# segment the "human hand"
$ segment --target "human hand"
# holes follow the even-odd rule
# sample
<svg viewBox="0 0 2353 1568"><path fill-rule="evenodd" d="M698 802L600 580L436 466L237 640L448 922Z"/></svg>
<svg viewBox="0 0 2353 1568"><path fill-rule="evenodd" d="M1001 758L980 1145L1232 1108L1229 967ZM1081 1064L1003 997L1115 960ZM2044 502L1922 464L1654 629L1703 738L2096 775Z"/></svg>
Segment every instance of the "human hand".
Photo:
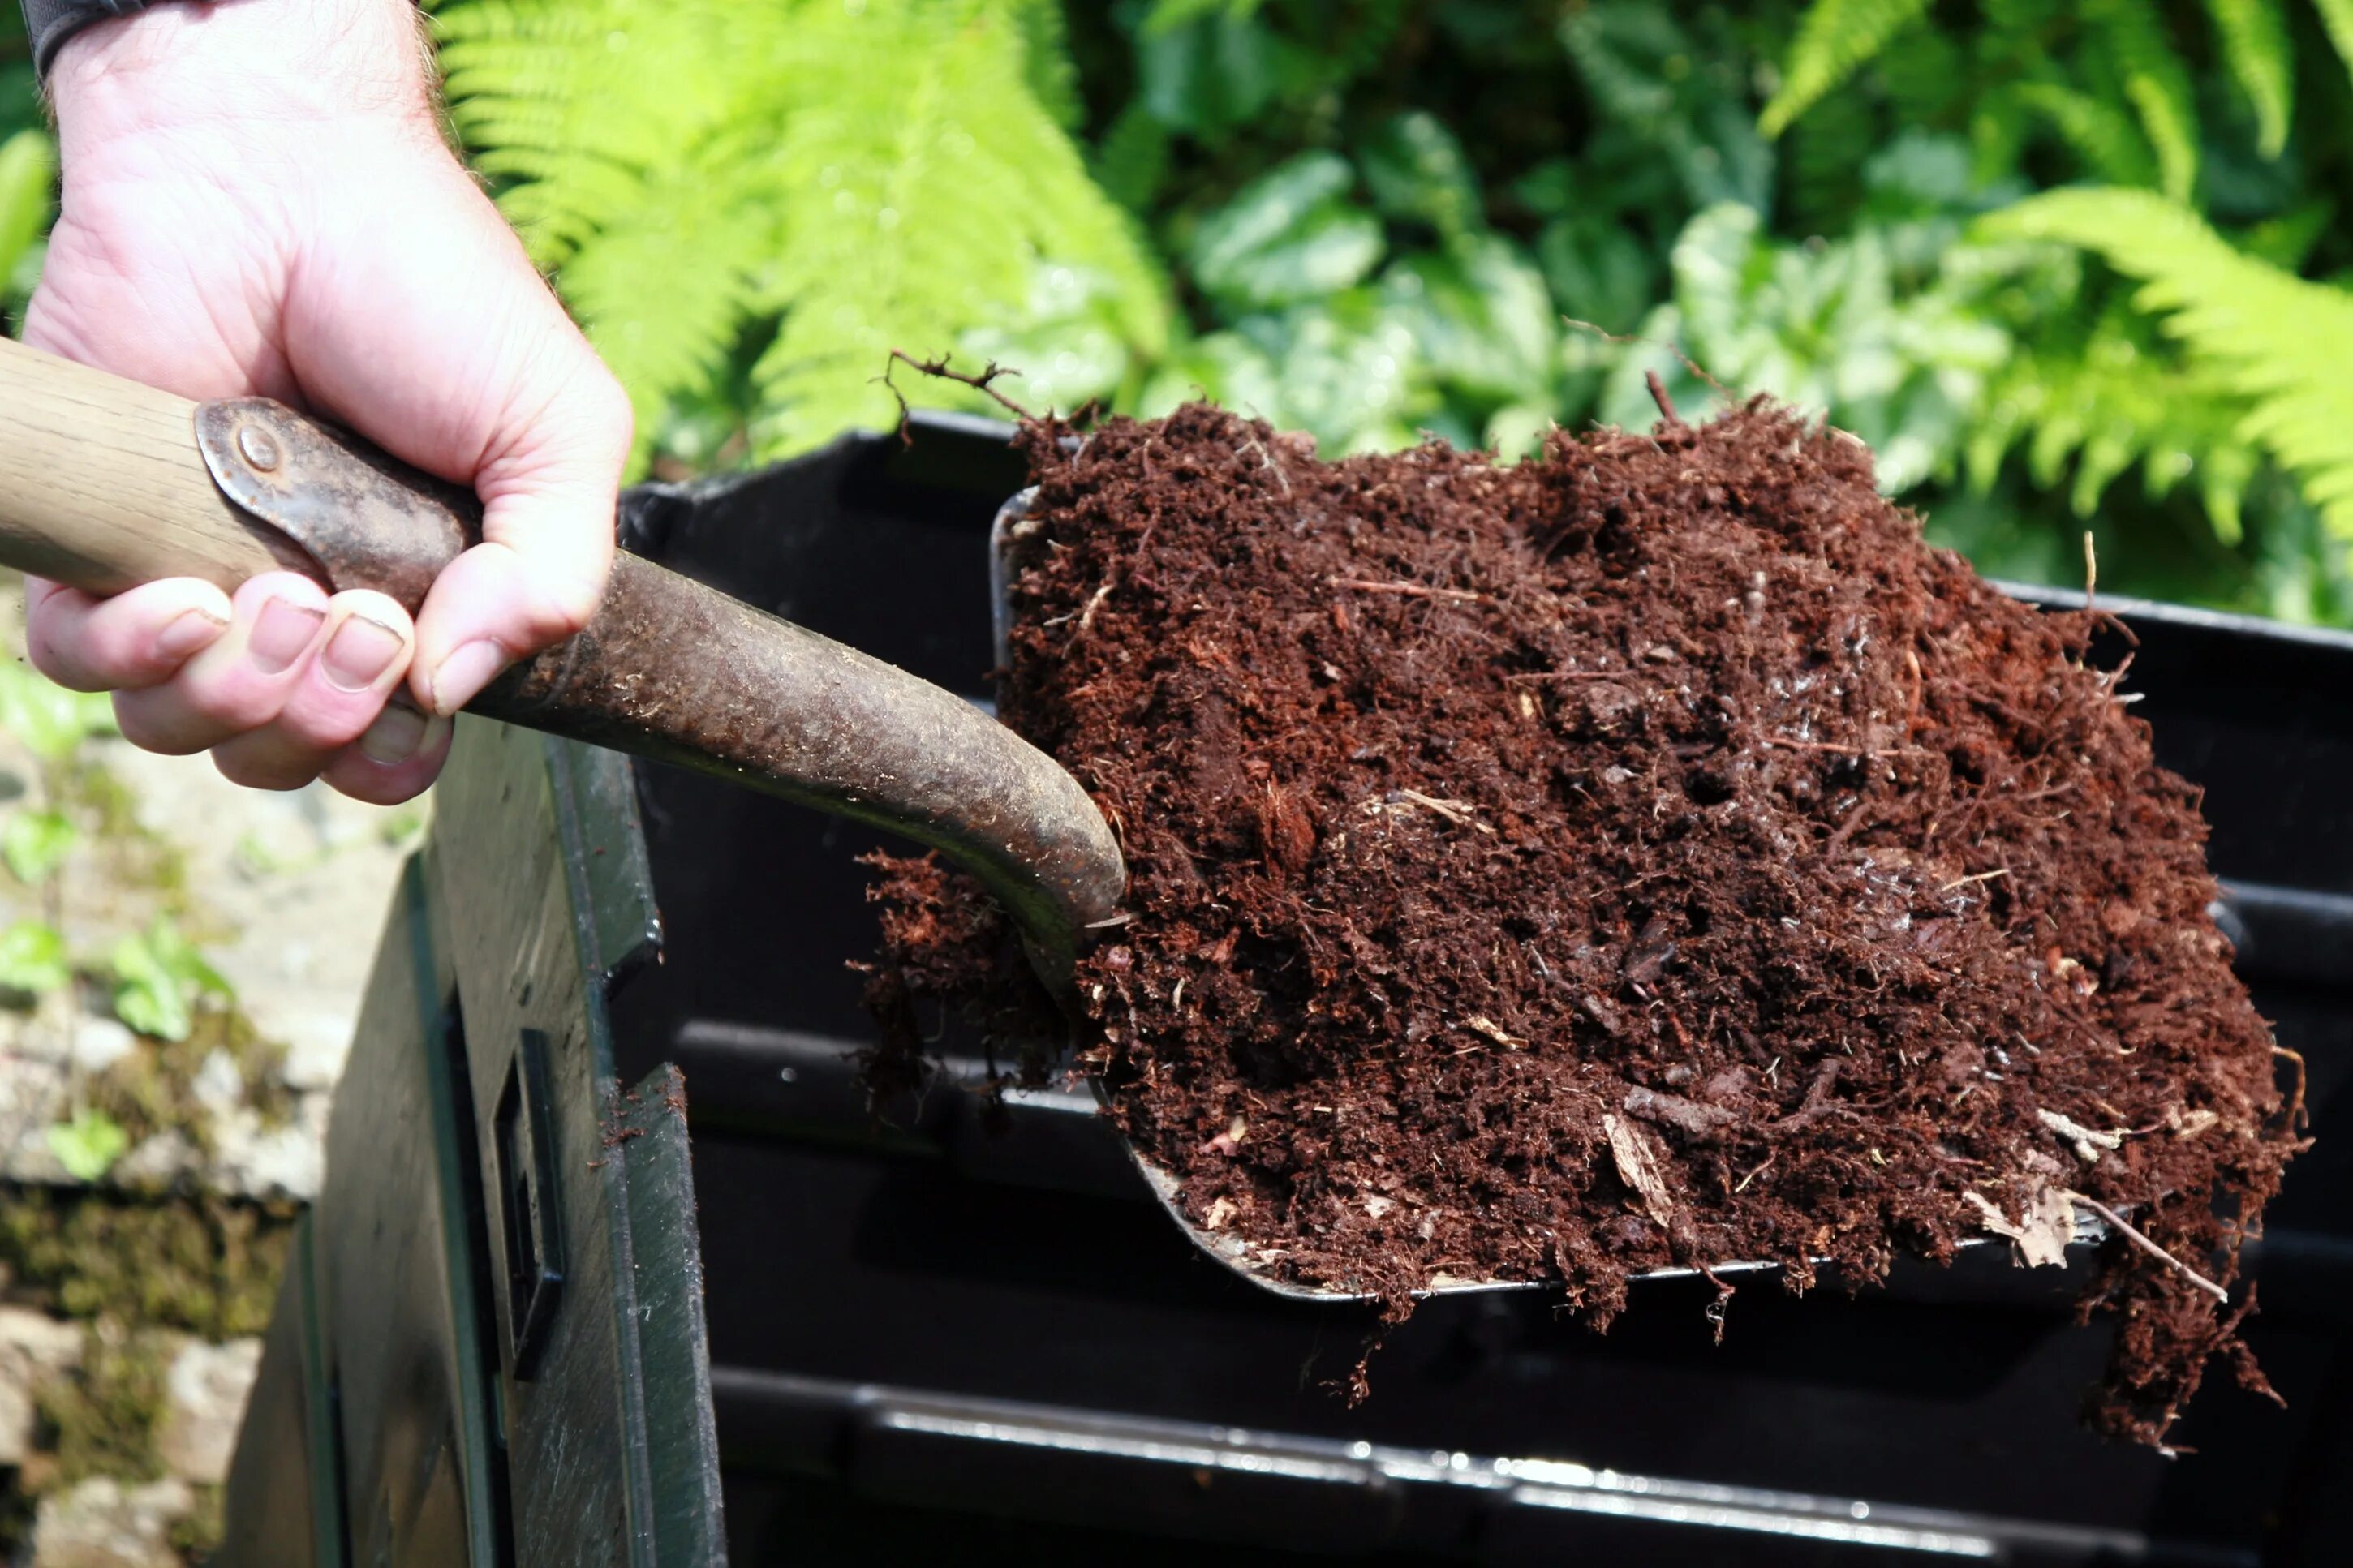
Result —
<svg viewBox="0 0 2353 1568"><path fill-rule="evenodd" d="M580 629L598 604L613 549L614 497L632 435L628 401L533 268L512 232L441 140L417 20L408 0L227 0L216 5L167 5L89 27L66 44L50 75L60 135L62 196L43 278L26 315L27 343L195 400L262 394L346 426L414 466L474 487L484 502L484 541L444 570L415 620L379 593L326 593L301 575L271 573L229 594L191 578L152 583L104 601L39 581L27 587L29 653L45 675L78 690L111 690L125 737L152 752L209 752L226 777L258 788L295 789L317 777L359 799L389 805L423 790L442 763L453 715L507 664Z"/></svg>

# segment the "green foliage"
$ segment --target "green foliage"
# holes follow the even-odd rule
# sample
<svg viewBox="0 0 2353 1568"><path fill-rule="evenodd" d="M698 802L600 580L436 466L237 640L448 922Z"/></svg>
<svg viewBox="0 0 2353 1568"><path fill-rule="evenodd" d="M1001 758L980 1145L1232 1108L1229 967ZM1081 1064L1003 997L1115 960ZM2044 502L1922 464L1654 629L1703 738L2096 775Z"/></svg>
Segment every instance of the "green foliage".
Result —
<svg viewBox="0 0 2353 1568"><path fill-rule="evenodd" d="M0 931L0 990L26 994L39 994L63 988L71 982L72 973L63 938L54 926L41 921L23 920Z"/></svg>
<svg viewBox="0 0 2353 1568"><path fill-rule="evenodd" d="M2190 211L2144 193L2116 189L2048 192L1983 221L1988 233L2060 240L2096 251L2119 271L2145 281L2136 303L2161 319L2166 332L2188 343L2196 361L2248 405L2240 431L2303 480L2304 494L2335 532L2353 540L2353 384L2345 373L2353 361L2353 294L2329 285L2310 282L2240 252Z"/></svg>
<svg viewBox="0 0 2353 1568"><path fill-rule="evenodd" d="M174 1329L216 1340L261 1333L267 1326L294 1226L293 1205L239 1204L214 1196L132 1199L118 1194L26 1189L14 1192L0 1211L0 1264L9 1270L13 1299L82 1321L109 1320Z"/></svg>
<svg viewBox="0 0 2353 1568"><path fill-rule="evenodd" d="M2233 79L2249 102L2257 119L2259 150L2264 158L2277 158L2286 146L2295 92L2294 65L2284 18L2274 0L2208 0L2208 8Z"/></svg>
<svg viewBox="0 0 2353 1568"><path fill-rule="evenodd" d="M103 1111L83 1109L70 1121L54 1124L46 1130L47 1144L67 1173L76 1180L86 1184L100 1181L128 1149L129 1138L123 1128Z"/></svg>
<svg viewBox="0 0 2353 1568"><path fill-rule="evenodd" d="M227 1000L233 996L233 989L169 921L159 917L146 933L123 936L115 945L110 962L113 985L112 1005L118 1019L134 1030L159 1040L175 1042L186 1039L194 1024L194 999L202 994Z"/></svg>
<svg viewBox="0 0 2353 1568"><path fill-rule="evenodd" d="M1694 412L1716 396L1677 351L1734 392L1776 391L1864 436L1879 452L1881 479L1993 569L2073 580L2088 525L2115 586L2307 618L2353 616L2329 384L2321 342L2353 251L2339 207L2353 181L2353 0L1118 0L1105 7L1023 0L448 0L438 8L457 121L503 205L633 393L645 454L669 474L760 458L896 415L877 378L892 347L1018 368L1008 391L1029 406L1152 413L1204 395L1310 434L1331 454L1442 437L1523 453L1554 423L1650 419L1646 369ZM2083 181L2141 195L2094 219L2040 193ZM911 394L955 404L965 392L902 375Z"/></svg>
<svg viewBox="0 0 2353 1568"><path fill-rule="evenodd" d="M1767 136L1776 136L1852 75L1902 30L1927 12L1927 0L1818 0L1806 14L1782 68L1782 84L1758 117L1760 127Z"/></svg>
<svg viewBox="0 0 2353 1568"><path fill-rule="evenodd" d="M116 732L111 699L104 695L71 692L53 684L26 666L14 660L0 659L0 726L43 762L56 763L69 760L83 741L92 736Z"/></svg>
<svg viewBox="0 0 2353 1568"><path fill-rule="evenodd" d="M31 886L47 880L79 841L79 832L69 818L55 810L23 810L13 815L0 830L0 858L18 880Z"/></svg>
<svg viewBox="0 0 2353 1568"><path fill-rule="evenodd" d="M57 171L55 141L45 129L26 128L0 141L0 284L11 297L28 295L37 273L43 237L55 210L52 194Z"/></svg>
<svg viewBox="0 0 2353 1568"><path fill-rule="evenodd" d="M896 405L875 381L892 347L926 355L952 350L967 328L1038 321L1040 274L1101 278L1099 319L1128 353L1155 353L1166 341L1166 306L1157 275L1126 217L1092 184L1061 121L1073 111L1056 8L1045 0L786 0L750 6L733 0L454 0L438 11L454 118L540 261L558 266L565 295L633 395L645 445L713 383L744 378L752 450L766 455L807 447L846 423L887 424Z"/></svg>

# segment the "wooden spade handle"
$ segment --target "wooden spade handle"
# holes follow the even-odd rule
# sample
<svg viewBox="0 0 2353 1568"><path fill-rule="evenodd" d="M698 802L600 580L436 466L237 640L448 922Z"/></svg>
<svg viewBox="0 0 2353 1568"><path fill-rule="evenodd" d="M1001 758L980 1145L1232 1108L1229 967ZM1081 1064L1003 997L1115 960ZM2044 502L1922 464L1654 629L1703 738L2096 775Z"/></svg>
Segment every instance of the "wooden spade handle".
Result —
<svg viewBox="0 0 2353 1568"><path fill-rule="evenodd" d="M260 573L289 567L325 580L302 552L227 500L197 455L193 437L196 403L0 339L0 561L23 571L105 595L169 575L200 577L229 591Z"/></svg>
<svg viewBox="0 0 2353 1568"><path fill-rule="evenodd" d="M1112 918L1125 887L1117 842L1084 790L1057 764L958 696L624 552L596 616L581 634L507 671L469 707L486 716L717 774L788 800L888 828L936 848L982 879L1018 923L1040 977L1066 994L1072 959L1088 929ZM164 577L197 575L229 590L260 572L290 568L334 589L376 588L415 611L440 569L480 535L475 499L262 398L196 405L0 339L0 563L103 595Z"/></svg>

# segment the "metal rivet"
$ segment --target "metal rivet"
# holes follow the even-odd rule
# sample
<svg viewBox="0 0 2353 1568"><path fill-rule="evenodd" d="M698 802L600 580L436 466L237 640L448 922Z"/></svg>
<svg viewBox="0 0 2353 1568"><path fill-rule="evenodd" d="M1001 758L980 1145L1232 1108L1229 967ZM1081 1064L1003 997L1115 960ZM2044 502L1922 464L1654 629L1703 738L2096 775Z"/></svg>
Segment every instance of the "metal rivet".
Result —
<svg viewBox="0 0 2353 1568"><path fill-rule="evenodd" d="M282 460L282 454L277 439L266 430L257 426L248 425L239 427L236 438L238 450L248 463L255 469L266 472L276 470Z"/></svg>

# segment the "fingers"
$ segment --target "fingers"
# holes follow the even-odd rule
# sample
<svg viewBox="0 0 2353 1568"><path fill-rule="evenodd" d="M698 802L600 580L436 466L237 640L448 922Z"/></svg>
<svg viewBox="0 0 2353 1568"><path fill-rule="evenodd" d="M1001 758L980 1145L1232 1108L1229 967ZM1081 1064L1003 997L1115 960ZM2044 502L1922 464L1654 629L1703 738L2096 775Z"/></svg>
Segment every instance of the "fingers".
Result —
<svg viewBox="0 0 2353 1568"><path fill-rule="evenodd" d="M575 373L558 395L502 436L475 482L484 502L484 542L444 569L418 616L416 695L429 711L454 714L507 665L580 630L600 602L614 552L615 498L631 439L631 413L619 387L582 347Z"/></svg>
<svg viewBox="0 0 2353 1568"><path fill-rule="evenodd" d="M421 713L404 693L396 693L361 738L331 759L320 775L330 786L354 799L380 805L395 805L413 797L430 784L446 759L453 731L451 719Z"/></svg>
<svg viewBox="0 0 2353 1568"><path fill-rule="evenodd" d="M295 789L317 777L337 752L382 728L386 737L397 731L397 723L383 719L385 699L398 689L408 668L413 636L407 618L396 603L378 594L351 591L327 602L323 624L306 668L299 670L271 720L213 744L216 765L230 781L258 788Z"/></svg>
<svg viewBox="0 0 2353 1568"><path fill-rule="evenodd" d="M231 598L211 584L193 579L174 579L147 584L104 601L37 579L26 582L27 653L36 668L60 686L78 691L150 689L174 678L189 659L219 639L231 625Z"/></svg>
<svg viewBox="0 0 2353 1568"><path fill-rule="evenodd" d="M174 755L211 750L222 774L241 784L280 790L301 787L336 762L347 747L360 754L347 771L373 797L405 798L432 776L430 764L410 784L426 753L447 743L418 713L385 716L385 700L401 688L414 650L414 628L396 601L362 590L329 596L310 580L292 574L268 574L245 584L230 600L224 631L164 681L116 691L116 713L126 739L145 749ZM38 613L83 634L118 600L89 606L52 594ZM72 659L95 668L101 637L66 636ZM121 672L111 666L90 672L111 677Z"/></svg>
<svg viewBox="0 0 2353 1568"><path fill-rule="evenodd" d="M116 713L126 739L144 749L179 756L205 751L237 734L272 722L309 668L309 658L324 632L328 598L324 591L306 578L290 573L271 573L249 580L234 594L229 627L165 683L116 693Z"/></svg>

